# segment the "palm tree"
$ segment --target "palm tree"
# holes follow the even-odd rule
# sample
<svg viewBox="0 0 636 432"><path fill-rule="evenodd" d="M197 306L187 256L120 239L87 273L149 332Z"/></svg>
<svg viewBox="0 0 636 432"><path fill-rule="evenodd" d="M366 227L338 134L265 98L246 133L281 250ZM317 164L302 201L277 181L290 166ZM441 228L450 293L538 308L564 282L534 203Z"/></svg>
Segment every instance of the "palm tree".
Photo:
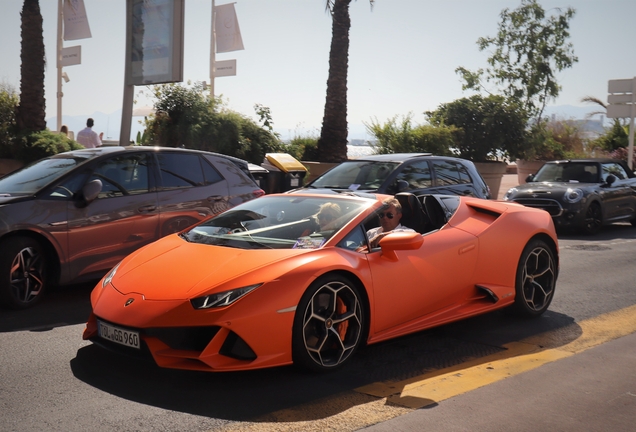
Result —
<svg viewBox="0 0 636 432"><path fill-rule="evenodd" d="M43 35L43 21L38 0L24 0L21 16L21 68L20 103L16 112L16 122L19 130L41 131L46 129L44 86L45 54Z"/></svg>
<svg viewBox="0 0 636 432"><path fill-rule="evenodd" d="M326 100L320 137L318 141L318 154L320 162L340 162L347 159L347 137L348 133L347 116L347 78L348 64L349 32L351 25L349 10L350 0L327 0L326 7L332 17L332 36L329 59L329 70L327 84ZM374 0L369 0L372 7Z"/></svg>

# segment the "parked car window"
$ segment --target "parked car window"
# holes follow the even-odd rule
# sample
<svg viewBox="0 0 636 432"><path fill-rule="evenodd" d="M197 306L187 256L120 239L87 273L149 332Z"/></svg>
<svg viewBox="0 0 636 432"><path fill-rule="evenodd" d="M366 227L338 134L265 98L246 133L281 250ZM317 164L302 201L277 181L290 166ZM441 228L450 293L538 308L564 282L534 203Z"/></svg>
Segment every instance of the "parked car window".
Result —
<svg viewBox="0 0 636 432"><path fill-rule="evenodd" d="M102 190L97 198L107 198L128 195L140 194L149 192L148 169L147 158L147 154L133 154L129 155L122 155L110 158L100 163L89 180L98 179L102 180Z"/></svg>
<svg viewBox="0 0 636 432"><path fill-rule="evenodd" d="M460 183L464 184L468 184L472 183L472 180L469 173L467 169L464 165L460 164L456 164L459 173L459 177Z"/></svg>
<svg viewBox="0 0 636 432"><path fill-rule="evenodd" d="M0 179L0 190L5 194L19 195L20 194L32 194L51 182L73 169L86 160L86 158L58 157L40 160L25 168Z"/></svg>
<svg viewBox="0 0 636 432"><path fill-rule="evenodd" d="M461 179L457 164L449 161L440 160L438 161L433 161L433 164L436 176L438 186L456 185L457 184L467 183L467 181Z"/></svg>
<svg viewBox="0 0 636 432"><path fill-rule="evenodd" d="M361 224L359 226L352 230L344 239L339 242L337 246L346 249L355 251L362 247L366 246L367 242L366 232Z"/></svg>
<svg viewBox="0 0 636 432"><path fill-rule="evenodd" d="M629 178L622 166L616 163L605 163L602 165L603 175L603 180L606 181L607 177L611 174L615 176L618 180L623 180Z"/></svg>
<svg viewBox="0 0 636 432"><path fill-rule="evenodd" d="M47 195L43 196L43 199L49 198L54 199L69 199L76 195L75 194L79 193L81 189L84 184L84 180L86 177L86 173L75 173L62 181L58 184L49 189Z"/></svg>
<svg viewBox="0 0 636 432"><path fill-rule="evenodd" d="M356 189L378 189L382 184L393 171L398 164L391 162L348 161L341 164L335 167L312 183L312 187L317 188L330 188L345 189L349 188Z"/></svg>
<svg viewBox="0 0 636 432"><path fill-rule="evenodd" d="M224 179L215 168L211 164L204 160L200 162L203 169L205 182L206 185L214 184Z"/></svg>
<svg viewBox="0 0 636 432"><path fill-rule="evenodd" d="M432 187L432 179L429 165L427 161L419 161L405 166L400 172L397 177L397 180L405 180L409 185L407 190L411 190Z"/></svg>
<svg viewBox="0 0 636 432"><path fill-rule="evenodd" d="M205 178L201 164L201 161L198 155L174 153L159 153L157 156L159 161L159 165L161 176L163 189L173 189L200 186L205 185Z"/></svg>

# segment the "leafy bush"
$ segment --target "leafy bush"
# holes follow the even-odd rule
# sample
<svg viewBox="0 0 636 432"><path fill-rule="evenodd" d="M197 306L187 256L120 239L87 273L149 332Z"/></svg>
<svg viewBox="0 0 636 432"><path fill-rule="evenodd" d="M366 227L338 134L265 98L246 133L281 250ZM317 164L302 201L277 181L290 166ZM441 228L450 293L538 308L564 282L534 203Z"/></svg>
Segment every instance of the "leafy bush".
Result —
<svg viewBox="0 0 636 432"><path fill-rule="evenodd" d="M11 146L15 133L15 126L16 122L15 117L15 109L19 102L19 99L14 89L10 85L2 83L4 84L0 84L0 153L11 153Z"/></svg>
<svg viewBox="0 0 636 432"><path fill-rule="evenodd" d="M236 112L225 108L220 98L214 98L200 82L189 88L180 84L168 84L153 86L152 92L157 101L153 104L156 114L145 118L145 133L140 138L141 144L189 148L216 152L241 158L256 164L262 163L265 153L282 151L283 146L279 139L271 130L271 119L267 108L257 105L257 112L266 125L262 127L254 121Z"/></svg>
<svg viewBox="0 0 636 432"><path fill-rule="evenodd" d="M610 152L608 156L614 159L617 159L627 161L629 160L628 148L624 147L620 147ZM636 150L634 153L633 151L632 162L632 167L636 167Z"/></svg>
<svg viewBox="0 0 636 432"><path fill-rule="evenodd" d="M556 120L558 121L543 122L532 127L528 136L527 146L519 154L519 159L532 160L553 160L588 157L585 147L584 141L578 128L565 121Z"/></svg>
<svg viewBox="0 0 636 432"><path fill-rule="evenodd" d="M629 136L628 133L628 127L621 124L618 119L614 119L612 127L608 129L606 133L595 140L591 144L594 148L599 148L604 151L609 152L628 147Z"/></svg>
<svg viewBox="0 0 636 432"><path fill-rule="evenodd" d="M45 157L51 156L58 153L85 148L78 143L56 132L52 132L48 130L18 135L15 139L13 147L14 153L12 157L24 163L25 165Z"/></svg>
<svg viewBox="0 0 636 432"><path fill-rule="evenodd" d="M431 124L440 127L454 127L462 132L454 131L453 135L455 139L454 148L456 153L459 157L477 162L484 162L507 157L516 158L526 144L526 133L527 117L520 104L509 98L493 95L486 97L475 95L469 98L462 98L449 103L442 104L434 111L425 112Z"/></svg>
<svg viewBox="0 0 636 432"><path fill-rule="evenodd" d="M299 161L318 161L318 149L317 145L318 141L318 137L306 137L296 136L288 143L283 145L282 152L287 153Z"/></svg>
<svg viewBox="0 0 636 432"><path fill-rule="evenodd" d="M412 125L412 115L410 114L398 121L397 116L390 119L383 125L376 120L368 124L365 123L367 130L376 140L375 151L380 154L401 153L410 153L429 152L438 155L451 155L451 148L455 142L454 135L458 132L456 128L443 126L435 127L428 125Z"/></svg>

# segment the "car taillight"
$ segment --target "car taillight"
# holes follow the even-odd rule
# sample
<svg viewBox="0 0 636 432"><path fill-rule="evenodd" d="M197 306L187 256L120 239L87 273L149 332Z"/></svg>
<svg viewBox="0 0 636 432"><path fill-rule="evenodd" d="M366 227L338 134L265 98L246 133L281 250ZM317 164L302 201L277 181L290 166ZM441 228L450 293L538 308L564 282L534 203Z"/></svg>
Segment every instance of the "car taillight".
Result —
<svg viewBox="0 0 636 432"><path fill-rule="evenodd" d="M262 189L257 189L252 192L256 199L257 198L265 195L265 191Z"/></svg>

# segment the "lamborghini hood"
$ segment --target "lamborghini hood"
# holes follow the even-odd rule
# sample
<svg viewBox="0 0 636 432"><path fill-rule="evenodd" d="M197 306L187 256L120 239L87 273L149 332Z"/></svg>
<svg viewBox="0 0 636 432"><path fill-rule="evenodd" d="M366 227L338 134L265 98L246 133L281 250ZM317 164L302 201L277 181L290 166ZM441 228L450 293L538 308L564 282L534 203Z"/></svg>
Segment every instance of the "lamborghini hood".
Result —
<svg viewBox="0 0 636 432"><path fill-rule="evenodd" d="M142 295L147 300L180 300L189 299L201 294L214 292L213 288L221 285L225 282L247 275L254 271L265 268L271 264L287 258L309 252L311 250L291 249L274 250L270 249L247 250L218 246L190 243L175 235L169 236L139 250L122 261L111 283L117 291L125 295L135 293ZM264 282L266 280L258 280L253 283Z"/></svg>

